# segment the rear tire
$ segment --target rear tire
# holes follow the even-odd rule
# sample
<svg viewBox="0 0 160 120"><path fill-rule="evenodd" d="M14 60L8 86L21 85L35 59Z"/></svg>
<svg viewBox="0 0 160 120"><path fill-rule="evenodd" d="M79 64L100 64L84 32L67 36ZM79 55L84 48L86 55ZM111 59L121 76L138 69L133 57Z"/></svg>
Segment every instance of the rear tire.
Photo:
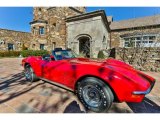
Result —
<svg viewBox="0 0 160 120"><path fill-rule="evenodd" d="M92 77L88 77L84 79L78 83L77 88L77 93L78 97L84 106L88 109L94 112L104 112L108 111L108 110L111 106L113 102L114 98L113 94L111 90L108 85L104 83L104 82L97 78Z"/></svg>
<svg viewBox="0 0 160 120"><path fill-rule="evenodd" d="M38 79L38 78L35 74L31 66L30 65L26 65L25 68L25 77L27 81L32 82L39 80Z"/></svg>

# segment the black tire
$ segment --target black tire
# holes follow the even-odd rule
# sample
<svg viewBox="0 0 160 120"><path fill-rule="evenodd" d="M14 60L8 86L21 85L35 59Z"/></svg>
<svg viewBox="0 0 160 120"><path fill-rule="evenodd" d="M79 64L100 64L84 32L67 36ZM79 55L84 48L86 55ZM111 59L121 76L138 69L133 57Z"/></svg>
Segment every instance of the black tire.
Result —
<svg viewBox="0 0 160 120"><path fill-rule="evenodd" d="M114 98L114 96L109 86L99 79L92 77L86 77L86 78L79 82L78 81L77 88L77 93L78 97L82 103L87 109L92 111L95 112L107 112L108 110L111 106L113 102Z"/></svg>
<svg viewBox="0 0 160 120"><path fill-rule="evenodd" d="M25 68L25 77L27 81L32 82L39 80L38 79L38 78L35 74L31 66L30 65L26 65Z"/></svg>

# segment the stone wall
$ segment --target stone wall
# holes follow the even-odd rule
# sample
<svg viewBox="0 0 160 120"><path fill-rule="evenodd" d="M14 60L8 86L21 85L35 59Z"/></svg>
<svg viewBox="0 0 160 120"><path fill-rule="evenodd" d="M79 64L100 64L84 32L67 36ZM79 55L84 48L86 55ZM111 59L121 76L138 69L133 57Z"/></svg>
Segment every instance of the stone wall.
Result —
<svg viewBox="0 0 160 120"><path fill-rule="evenodd" d="M54 49L56 47L60 47L65 48L66 46L66 27L65 18L67 17L74 16L80 14L80 12L84 13L85 12L85 8L83 7L77 7L73 8L67 7L35 7L34 9L33 16L34 14L33 22L35 23L31 23L31 27L32 35L33 38L30 47L30 49L40 49L40 44L45 44L45 49L50 50ZM45 30L45 31L44 35L40 35L39 32L39 28L43 26ZM78 10L79 12L76 11Z"/></svg>
<svg viewBox="0 0 160 120"><path fill-rule="evenodd" d="M30 44L31 40L31 33L16 31L4 29L0 29L0 50L8 50L8 43L13 44L14 46L14 50L22 50L23 43L27 48L28 48Z"/></svg>
<svg viewBox="0 0 160 120"><path fill-rule="evenodd" d="M122 48L118 47L116 48L112 48L112 50L110 50L110 57L112 57L116 59L121 60L131 65L135 68L140 70L149 71L160 71L160 50L159 46L158 48Z"/></svg>

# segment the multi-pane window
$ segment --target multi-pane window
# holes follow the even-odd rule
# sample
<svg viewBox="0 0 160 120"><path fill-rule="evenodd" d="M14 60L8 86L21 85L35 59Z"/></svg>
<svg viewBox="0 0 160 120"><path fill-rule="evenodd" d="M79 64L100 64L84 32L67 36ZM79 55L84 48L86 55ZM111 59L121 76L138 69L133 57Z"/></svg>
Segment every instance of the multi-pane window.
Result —
<svg viewBox="0 0 160 120"><path fill-rule="evenodd" d="M44 35L45 34L45 30L44 27L40 27L39 29L39 33L40 35Z"/></svg>
<svg viewBox="0 0 160 120"><path fill-rule="evenodd" d="M44 50L44 44L40 44L40 50Z"/></svg>
<svg viewBox="0 0 160 120"><path fill-rule="evenodd" d="M134 36L126 37L122 38L124 39L124 47L156 47L158 44L155 46L156 35L146 35L142 36Z"/></svg>

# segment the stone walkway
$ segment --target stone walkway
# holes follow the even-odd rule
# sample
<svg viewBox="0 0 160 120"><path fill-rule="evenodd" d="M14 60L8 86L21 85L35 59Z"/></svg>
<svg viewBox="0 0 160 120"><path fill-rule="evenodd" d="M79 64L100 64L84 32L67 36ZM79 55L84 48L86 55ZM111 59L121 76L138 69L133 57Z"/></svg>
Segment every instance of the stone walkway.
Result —
<svg viewBox="0 0 160 120"><path fill-rule="evenodd" d="M0 113L87 113L85 112L93 113L89 111L86 111L75 95L71 92L65 90L55 86L42 81L34 82L33 84L27 83L24 77L23 70L23 69L20 64L21 64L21 58L2 58L4 59L0 59ZM114 103L108 112L111 113L160 113L160 74L158 73L147 72L147 74L151 75L157 79L156 83L151 93L148 95L146 97L142 103Z"/></svg>

